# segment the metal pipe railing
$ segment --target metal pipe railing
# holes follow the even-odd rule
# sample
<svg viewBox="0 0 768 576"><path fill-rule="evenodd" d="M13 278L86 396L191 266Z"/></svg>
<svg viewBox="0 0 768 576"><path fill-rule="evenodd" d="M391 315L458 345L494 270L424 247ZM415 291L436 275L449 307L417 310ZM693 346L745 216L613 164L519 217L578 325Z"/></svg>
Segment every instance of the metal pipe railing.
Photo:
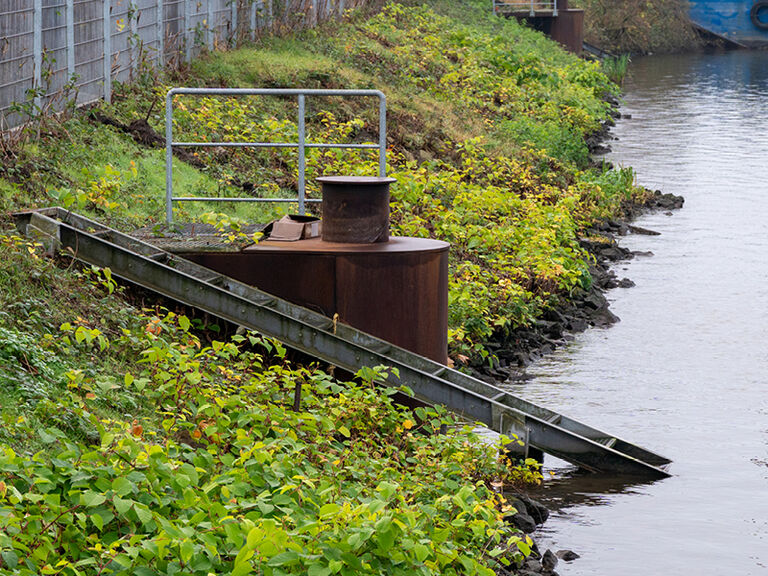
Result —
<svg viewBox="0 0 768 576"><path fill-rule="evenodd" d="M379 149L379 177L386 177L386 98L383 92L376 90L271 89L179 88L173 88L167 92L165 125L166 131L166 220L170 224L173 218L173 202L199 202L203 201L218 202L297 202L299 214L305 214L305 202L318 200L307 200L305 191L306 155L306 148ZM264 148L296 148L298 152L298 198L257 198L253 197L241 198L215 197L177 197L173 195L173 169L172 164L174 147L241 147ZM297 96L298 116L297 142L186 142L173 140L173 98L177 95L252 96ZM379 102L379 144L349 144L306 142L306 96L377 97Z"/></svg>
<svg viewBox="0 0 768 576"><path fill-rule="evenodd" d="M502 10L511 11L517 11L521 12L528 10L530 17L534 17L540 12L551 12L554 17L558 16L558 11L557 0L492 0L494 13Z"/></svg>

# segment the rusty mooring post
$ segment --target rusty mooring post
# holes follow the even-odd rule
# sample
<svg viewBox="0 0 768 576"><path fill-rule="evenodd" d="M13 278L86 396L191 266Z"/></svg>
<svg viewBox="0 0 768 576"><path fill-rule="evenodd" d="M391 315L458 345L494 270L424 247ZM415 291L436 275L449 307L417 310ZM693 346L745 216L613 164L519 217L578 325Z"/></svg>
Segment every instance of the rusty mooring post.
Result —
<svg viewBox="0 0 768 576"><path fill-rule="evenodd" d="M323 221L322 240L328 242L363 244L389 241L389 187L396 179L383 177L330 176L317 178L322 186L322 215Z"/></svg>

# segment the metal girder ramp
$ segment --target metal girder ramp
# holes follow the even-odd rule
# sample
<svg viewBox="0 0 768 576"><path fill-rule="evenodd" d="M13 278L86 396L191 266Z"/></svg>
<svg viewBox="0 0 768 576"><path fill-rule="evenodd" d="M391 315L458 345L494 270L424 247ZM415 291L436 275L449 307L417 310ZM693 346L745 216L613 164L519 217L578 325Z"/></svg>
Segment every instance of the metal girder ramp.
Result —
<svg viewBox="0 0 768 576"><path fill-rule="evenodd" d="M62 208L48 208L16 214L17 224L22 233L39 239L50 247L68 249L81 261L101 267L109 267L114 275L162 295L282 341L288 346L354 373L362 366L387 365L398 369L399 377L391 375L387 384L393 386L408 385L420 399L435 404L441 404L466 419L478 422L499 433L525 439L529 446L567 461L589 471L661 478L671 476L662 467L670 463L669 459L545 408L529 402L489 384L343 324L334 327L331 319L224 276Z"/></svg>

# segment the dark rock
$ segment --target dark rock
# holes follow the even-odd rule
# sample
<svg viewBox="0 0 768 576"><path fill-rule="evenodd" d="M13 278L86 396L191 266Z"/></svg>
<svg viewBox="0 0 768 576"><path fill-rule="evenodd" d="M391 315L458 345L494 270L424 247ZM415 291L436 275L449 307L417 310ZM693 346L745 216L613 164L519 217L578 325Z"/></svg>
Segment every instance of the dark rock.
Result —
<svg viewBox="0 0 768 576"><path fill-rule="evenodd" d="M542 564L539 560L532 558L528 558L524 563L525 568L531 571L536 573L541 572L542 568Z"/></svg>
<svg viewBox="0 0 768 576"><path fill-rule="evenodd" d="M628 228L632 233L640 235L658 236L662 234L656 231L641 227L632 225L629 225Z"/></svg>
<svg viewBox="0 0 768 576"><path fill-rule="evenodd" d="M509 523L523 532L527 534L534 532L536 528L536 524L533 518L527 514L518 512L517 514L506 516L505 520Z"/></svg>
<svg viewBox="0 0 768 576"><path fill-rule="evenodd" d="M647 207L655 209L666 210L681 209L684 203L684 198L681 196L677 196L669 193L665 194L658 190L654 192L653 196L647 203Z"/></svg>
<svg viewBox="0 0 768 576"><path fill-rule="evenodd" d="M534 520L537 525L543 524L549 518L549 510L541 503L524 495L521 494L516 496L516 499L524 504L528 513Z"/></svg>
<svg viewBox="0 0 768 576"><path fill-rule="evenodd" d="M560 550L556 552L556 556L560 559L566 562L570 562L579 558L581 556L570 550Z"/></svg>
<svg viewBox="0 0 768 576"><path fill-rule="evenodd" d="M596 311L590 316L590 320L593 326L600 327L609 326L618 322L620 319L608 308L606 302L606 306Z"/></svg>
<svg viewBox="0 0 768 576"><path fill-rule="evenodd" d="M536 541L534 539L532 542L531 549L532 555L535 557L539 557L542 555L541 554Z"/></svg>
<svg viewBox="0 0 768 576"><path fill-rule="evenodd" d="M634 251L630 253L634 256L649 257L654 256L654 253L651 251Z"/></svg>
<svg viewBox="0 0 768 576"><path fill-rule="evenodd" d="M631 252L628 251L628 250L617 245L607 245L598 251L598 255L603 258L609 261L617 261L625 259L630 256Z"/></svg>
<svg viewBox="0 0 768 576"><path fill-rule="evenodd" d="M570 321L567 328L573 332L582 332L586 330L590 325L584 320L580 318L575 318Z"/></svg>
<svg viewBox="0 0 768 576"><path fill-rule="evenodd" d="M539 576L540 572L533 571L525 569L517 572L517 576Z"/></svg>
<svg viewBox="0 0 768 576"><path fill-rule="evenodd" d="M543 571L548 572L552 572L558 564L558 559L552 551L548 549L542 556L541 561Z"/></svg>
<svg viewBox="0 0 768 576"><path fill-rule="evenodd" d="M509 502L515 509L517 513L528 514L528 511L525 503L520 500L515 498L510 500Z"/></svg>
<svg viewBox="0 0 768 576"><path fill-rule="evenodd" d="M471 375L476 378L481 380L489 384L495 385L499 382L491 376L474 369L470 369Z"/></svg>
<svg viewBox="0 0 768 576"><path fill-rule="evenodd" d="M625 119L632 119L632 115L630 114L622 114L622 118Z"/></svg>
<svg viewBox="0 0 768 576"><path fill-rule="evenodd" d="M583 299L583 303L594 310L598 310L602 308L606 305L606 299L601 293L597 292L591 292Z"/></svg>
<svg viewBox="0 0 768 576"><path fill-rule="evenodd" d="M627 278L622 278L618 283L618 287L623 288L630 288L636 286L636 285L632 280Z"/></svg>
<svg viewBox="0 0 768 576"><path fill-rule="evenodd" d="M554 308L549 308L543 312L542 318L549 321L559 323L565 323L566 319L562 312Z"/></svg>

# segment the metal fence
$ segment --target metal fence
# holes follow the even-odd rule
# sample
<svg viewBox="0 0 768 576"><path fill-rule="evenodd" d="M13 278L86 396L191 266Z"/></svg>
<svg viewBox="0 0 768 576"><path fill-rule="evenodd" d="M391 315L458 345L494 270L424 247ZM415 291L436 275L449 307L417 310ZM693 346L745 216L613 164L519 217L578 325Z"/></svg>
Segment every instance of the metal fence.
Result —
<svg viewBox="0 0 768 576"><path fill-rule="evenodd" d="M192 202L201 201L212 202L298 202L298 214L305 214L305 202L319 202L305 197L306 148L362 149L377 149L379 156L379 177L386 177L386 98L383 92L376 90L275 89L173 88L166 95L165 127L166 133L166 219L168 224L172 223L173 213L173 202ZM176 197L173 193L173 147L228 147L251 148L296 148L298 152L298 196L294 198L224 197ZM297 116L297 142L214 141L192 142L173 141L173 103L175 95L212 95L228 97L253 96L296 96L298 105ZM379 124L378 144L370 144L306 142L305 105L307 96L374 97L378 99Z"/></svg>
<svg viewBox="0 0 768 576"><path fill-rule="evenodd" d="M110 101L113 81L130 82L142 66L174 65L194 57L201 51L236 45L275 27L305 27L341 13L356 0L0 0L0 130L16 126L45 109L61 107L67 101L82 104L102 98Z"/></svg>

